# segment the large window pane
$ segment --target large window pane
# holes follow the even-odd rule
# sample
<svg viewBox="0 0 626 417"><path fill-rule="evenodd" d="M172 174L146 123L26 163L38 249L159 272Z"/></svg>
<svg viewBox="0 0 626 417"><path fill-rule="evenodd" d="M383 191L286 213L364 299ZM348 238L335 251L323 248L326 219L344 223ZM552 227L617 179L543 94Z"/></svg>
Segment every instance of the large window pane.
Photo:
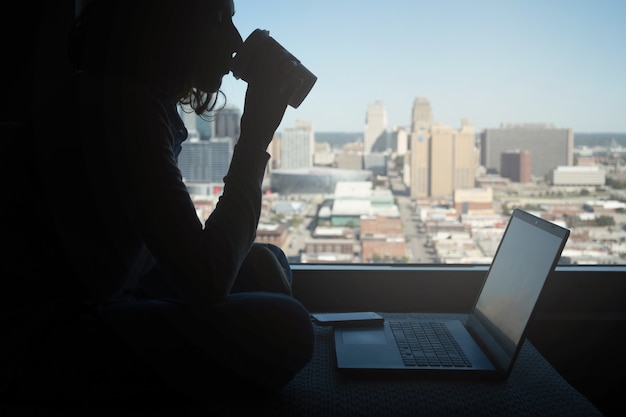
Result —
<svg viewBox="0 0 626 417"><path fill-rule="evenodd" d="M318 77L316 85L298 109L289 108L271 146L259 239L280 244L294 263L489 263L512 208L521 207L573 230L561 262L584 264L626 264L626 118L622 115L626 104L626 25L626 3L619 1L399 1L383 2L347 0L272 1L237 0L234 21L244 38L256 28L266 29ZM215 162L210 170L194 167L193 154L200 164L227 159L238 136L238 120L244 104L245 82L226 76L223 86L228 106L209 127L189 118L196 143L187 147L189 166L182 169L197 200L199 216L208 216L220 192L224 167Z"/></svg>

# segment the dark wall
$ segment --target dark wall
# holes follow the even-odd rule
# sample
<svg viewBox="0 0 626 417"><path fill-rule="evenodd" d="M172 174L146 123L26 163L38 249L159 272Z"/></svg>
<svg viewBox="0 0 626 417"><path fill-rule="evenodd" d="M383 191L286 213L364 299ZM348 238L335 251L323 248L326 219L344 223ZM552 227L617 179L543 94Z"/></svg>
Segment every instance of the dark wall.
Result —
<svg viewBox="0 0 626 417"><path fill-rule="evenodd" d="M0 121L3 125L21 122L44 97L52 92L72 71L65 52L65 41L74 17L73 0L37 0L35 1L14 1L11 6L5 5L0 16L0 37L2 44L1 54L3 58L2 79L2 111Z"/></svg>

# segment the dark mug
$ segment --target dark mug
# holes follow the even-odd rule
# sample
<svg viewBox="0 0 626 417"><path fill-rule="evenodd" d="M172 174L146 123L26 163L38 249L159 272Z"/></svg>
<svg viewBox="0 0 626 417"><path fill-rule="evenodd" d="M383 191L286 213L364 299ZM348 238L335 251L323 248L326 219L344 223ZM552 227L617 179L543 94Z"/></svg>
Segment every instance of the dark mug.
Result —
<svg viewBox="0 0 626 417"><path fill-rule="evenodd" d="M249 36L235 56L232 61L231 70L235 78L249 82L251 74L249 71L261 62L254 62L260 60L271 62L279 63L284 60L291 61L293 68L289 71L295 71L295 77L301 81L299 84L294 83L290 85L285 84L282 88L289 88L293 91L288 92L290 97L289 104L292 108L297 108L309 93L318 78L306 68L301 62L274 39L269 36L269 31L266 30L256 29Z"/></svg>

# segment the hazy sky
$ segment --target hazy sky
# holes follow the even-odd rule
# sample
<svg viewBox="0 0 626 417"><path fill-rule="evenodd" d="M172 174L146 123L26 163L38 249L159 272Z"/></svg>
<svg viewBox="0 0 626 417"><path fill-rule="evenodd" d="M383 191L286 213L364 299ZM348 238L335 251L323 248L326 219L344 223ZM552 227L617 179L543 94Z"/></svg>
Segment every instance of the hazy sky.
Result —
<svg viewBox="0 0 626 417"><path fill-rule="evenodd" d="M363 131L367 106L379 100L386 108L389 125L409 126L413 101L418 96L430 98L434 119L458 129L463 117L479 129L499 127L501 123L551 123L560 128L572 128L576 132L626 132L626 0L385 0L235 0L235 24L245 39L255 28L266 29L318 77L318 82L298 110L289 108L279 129L293 126L296 119L311 120L316 131L343 131L358 132ZM245 83L227 75L222 86L229 103L243 109Z"/></svg>

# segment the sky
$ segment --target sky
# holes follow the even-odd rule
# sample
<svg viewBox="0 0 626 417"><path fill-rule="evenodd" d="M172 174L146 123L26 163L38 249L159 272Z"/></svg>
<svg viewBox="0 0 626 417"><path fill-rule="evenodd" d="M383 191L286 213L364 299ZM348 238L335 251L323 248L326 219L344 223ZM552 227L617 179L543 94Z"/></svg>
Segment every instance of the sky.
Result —
<svg viewBox="0 0 626 417"><path fill-rule="evenodd" d="M318 77L317 83L298 109L288 108L278 130L295 126L295 120L310 120L317 132L363 132L368 105L380 101L386 109L389 129L395 126L410 127L412 106L416 96L430 99L434 120L458 129L464 117L478 129L497 128L506 123L549 123L558 128L572 128L574 133L595 132L626 132L626 0L385 0L236 0L234 22L244 39L256 28L265 29ZM229 75L224 78L222 88L229 104L243 109L246 83Z"/></svg>

